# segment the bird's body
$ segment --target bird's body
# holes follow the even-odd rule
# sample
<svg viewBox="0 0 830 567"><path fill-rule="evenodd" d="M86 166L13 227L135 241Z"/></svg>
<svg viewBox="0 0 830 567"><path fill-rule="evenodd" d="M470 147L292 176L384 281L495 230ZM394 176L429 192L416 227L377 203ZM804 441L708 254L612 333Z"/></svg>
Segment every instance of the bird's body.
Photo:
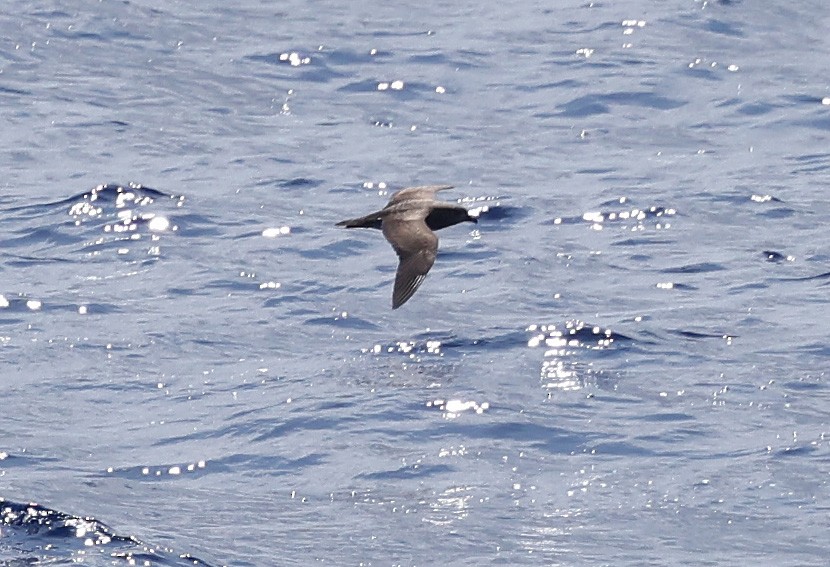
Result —
<svg viewBox="0 0 830 567"><path fill-rule="evenodd" d="M397 270L393 294L393 309L398 308L412 296L421 284L435 261L438 244L438 238L433 231L467 221L477 222L477 218L470 215L466 208L456 204L436 201L435 194L440 191L452 188L452 186L425 186L403 189L395 193L383 209L365 216L340 222L336 225L348 228L371 228L380 229L399 257L400 262Z"/></svg>

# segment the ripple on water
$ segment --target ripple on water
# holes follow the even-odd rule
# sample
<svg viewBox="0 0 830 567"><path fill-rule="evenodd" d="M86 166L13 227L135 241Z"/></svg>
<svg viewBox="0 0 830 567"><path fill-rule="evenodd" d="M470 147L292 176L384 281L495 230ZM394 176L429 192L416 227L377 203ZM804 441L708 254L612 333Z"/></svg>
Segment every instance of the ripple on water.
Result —
<svg viewBox="0 0 830 567"><path fill-rule="evenodd" d="M591 229L600 230L612 224L619 226L621 230L627 230L633 232L640 232L648 229L659 230L665 230L671 228L670 218L677 214L676 208L654 205L643 207L633 207L625 206L628 202L628 198L622 197L615 201L603 205L607 208L596 211L585 212L580 219L570 218L559 218L554 220L554 224L571 223L582 221L590 223ZM608 209L609 206L616 206L616 209Z"/></svg>
<svg viewBox="0 0 830 567"><path fill-rule="evenodd" d="M118 256L131 256L141 251L147 256L159 256L161 252L161 240L163 235L178 231L179 227L170 220L170 213L185 204L184 196L172 195L136 184L125 186L106 184L64 202L70 205L68 213L76 226L93 226L101 230L93 240L85 242L83 249L88 256L97 256L114 250Z"/></svg>
<svg viewBox="0 0 830 567"><path fill-rule="evenodd" d="M204 473L207 465L206 461L200 459L200 461L182 464L175 464L151 466L123 467L107 467L106 474L134 480L167 480L177 478L186 475L191 476L197 473Z"/></svg>
<svg viewBox="0 0 830 567"><path fill-rule="evenodd" d="M598 326L594 326L578 320L571 320L562 325L550 324L534 324L529 326L526 331L531 334L526 343L529 348L545 347L540 372L541 385L551 394L555 391L576 391L598 383L598 375L603 372L594 367L593 362L585 359L585 353L591 351L602 351L614 348L619 342L632 340L629 337Z"/></svg>

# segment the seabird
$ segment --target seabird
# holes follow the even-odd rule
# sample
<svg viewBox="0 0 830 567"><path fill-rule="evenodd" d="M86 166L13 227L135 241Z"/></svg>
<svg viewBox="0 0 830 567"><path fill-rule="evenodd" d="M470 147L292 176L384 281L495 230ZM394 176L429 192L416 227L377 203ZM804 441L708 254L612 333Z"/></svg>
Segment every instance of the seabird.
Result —
<svg viewBox="0 0 830 567"><path fill-rule="evenodd" d="M438 238L434 231L466 221L477 223L477 218L472 216L466 208L456 204L438 201L434 198L438 191L452 189L452 185L435 185L406 188L394 193L385 207L381 210L362 217L338 222L337 226L348 228L369 228L380 229L399 257L392 299L392 308L396 309L409 300L421 284L435 261L438 245Z"/></svg>

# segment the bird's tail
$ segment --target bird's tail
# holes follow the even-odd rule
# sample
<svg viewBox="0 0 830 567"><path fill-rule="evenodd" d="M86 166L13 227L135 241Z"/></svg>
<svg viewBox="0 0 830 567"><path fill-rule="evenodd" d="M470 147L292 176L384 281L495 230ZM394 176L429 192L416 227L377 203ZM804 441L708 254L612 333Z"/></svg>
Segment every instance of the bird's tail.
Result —
<svg viewBox="0 0 830 567"><path fill-rule="evenodd" d="M377 213L371 213L373 214L358 218L345 220L337 223L336 226L348 228L371 228L380 229L382 221L381 216Z"/></svg>

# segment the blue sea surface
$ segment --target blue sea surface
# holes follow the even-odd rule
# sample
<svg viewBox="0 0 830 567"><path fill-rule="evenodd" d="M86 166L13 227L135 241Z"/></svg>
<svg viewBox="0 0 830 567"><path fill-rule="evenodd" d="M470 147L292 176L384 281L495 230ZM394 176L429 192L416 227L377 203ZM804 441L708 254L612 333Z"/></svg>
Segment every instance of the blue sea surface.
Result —
<svg viewBox="0 0 830 567"><path fill-rule="evenodd" d="M830 512L830 235L830 8L824 0L791 3L726 0L376 3L218 2L8 0L0 21L0 565L407 565L827 565ZM390 309L396 254L378 231L338 229L334 223L379 209L402 186L455 184L441 196L475 210L480 222L442 229L438 259L423 285L406 306Z"/></svg>

